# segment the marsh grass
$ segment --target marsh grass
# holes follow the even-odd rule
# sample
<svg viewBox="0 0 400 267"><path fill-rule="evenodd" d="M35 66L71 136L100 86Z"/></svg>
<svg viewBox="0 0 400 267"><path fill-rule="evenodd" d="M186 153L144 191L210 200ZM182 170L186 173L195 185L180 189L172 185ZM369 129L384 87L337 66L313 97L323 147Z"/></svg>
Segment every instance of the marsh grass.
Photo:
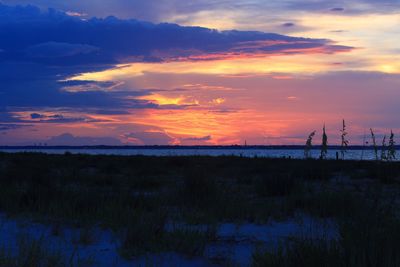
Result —
<svg viewBox="0 0 400 267"><path fill-rule="evenodd" d="M395 214L396 207L392 205L386 205L370 199L362 199L348 194L347 196L331 195L324 200L319 198L320 203L316 206L309 203L305 206L315 215L321 217L334 218L339 228L339 233L338 238L332 238L324 237L321 239L314 239L307 237L296 237L289 239L274 250L258 250L253 255L253 266L280 266L284 267L305 266L313 267L322 266L336 266L340 267L351 266L359 267L368 266L376 266L389 267L400 266L400 249L399 245L400 235L400 221Z"/></svg>
<svg viewBox="0 0 400 267"><path fill-rule="evenodd" d="M208 227L204 230L199 229L187 228L184 227L175 229L167 234L167 239L166 241L168 249L191 257L203 255L206 245L213 241L215 241L216 237L216 228Z"/></svg>
<svg viewBox="0 0 400 267"><path fill-rule="evenodd" d="M265 223L273 219L286 220L298 213L305 213L318 218L334 218L341 226L341 234L346 237L340 245L341 253L354 250L360 245L355 241L359 238L351 230L352 221L356 226L359 221L367 220L361 211L380 217L379 210L391 210L393 204L388 203L387 195L381 187L399 193L400 162L376 162L317 160L298 160L234 157L170 157L62 155L53 155L22 153L12 154L0 153L0 211L12 215L39 219L56 225L53 231L57 234L62 224L71 224L82 229L80 239L82 243L90 243L93 235L90 229L95 226L110 229L121 239L121 253L128 258L149 253L164 251L177 251L189 256L201 255L206 244L215 238L213 231L206 232L193 229L175 229L171 231L166 229L167 222L172 221L194 224L216 225L223 222L246 223ZM335 177L345 177L350 184L368 179L374 182L370 191L344 189L333 184ZM375 234L374 240L390 238L388 229L397 232L395 216L389 212L385 216L393 219L393 223L386 223L380 228L371 223L374 232L366 232L366 236ZM309 249L309 253L338 253L320 244L307 242L300 243L299 249ZM400 247L400 242L392 238L388 245ZM259 254L258 261L276 256ZM377 205L375 209L370 208L371 203ZM383 251L381 256L388 257Z"/></svg>
<svg viewBox="0 0 400 267"><path fill-rule="evenodd" d="M57 222L52 223L51 228L51 235L56 236L62 236L63 232L62 226L61 223L56 221Z"/></svg>
<svg viewBox="0 0 400 267"><path fill-rule="evenodd" d="M296 238L286 242L277 249L268 251L257 251L253 256L253 266L274 266L285 267L306 266L313 267L326 266L339 267L352 266L356 267L373 266L391 267L400 266L400 248L398 244L400 236L400 222L389 218L382 217L376 218L374 215L365 217L353 217L341 222L340 236L340 240L320 240L305 238Z"/></svg>
<svg viewBox="0 0 400 267"><path fill-rule="evenodd" d="M262 267L266 266L271 267L296 267L300 266L315 267L339 267L341 262L340 258L341 254L341 250L335 242L329 243L322 241L317 241L309 239L297 239L291 240L290 245L282 245L274 251L256 251L253 255L252 266L257 267Z"/></svg>
<svg viewBox="0 0 400 267"><path fill-rule="evenodd" d="M132 221L127 230L123 232L123 240L121 250L122 255L128 258L134 255L140 255L158 252L169 252L171 251L184 254L190 257L198 256L202 255L207 244L213 240L215 240L216 232L216 228L208 227L205 229L200 229L182 226L178 227L174 227L171 229L167 229L167 218L163 212L160 212L156 214L142 214Z"/></svg>
<svg viewBox="0 0 400 267"><path fill-rule="evenodd" d="M279 173L271 175L267 173L263 176L258 178L254 184L256 192L261 196L266 197L283 196L287 196L301 190L302 183L301 178L295 178L293 174L287 173Z"/></svg>
<svg viewBox="0 0 400 267"><path fill-rule="evenodd" d="M0 266L3 267L75 267L92 266L92 263L90 259L77 258L76 255L66 255L64 251L48 247L45 238L33 239L26 235L19 235L17 242L17 250L10 250L10 248L0 248Z"/></svg>
<svg viewBox="0 0 400 267"><path fill-rule="evenodd" d="M195 167L185 170L183 177L183 181L182 185L180 189L180 194L182 198L182 203L184 203L188 206L193 208L209 206L216 203L218 200L218 196L223 192L223 188L219 187L218 182L215 176L211 175L205 169L200 166L195 166Z"/></svg>
<svg viewBox="0 0 400 267"><path fill-rule="evenodd" d="M122 254L126 257L143 254L151 252L157 252L161 251L165 248L163 244L165 237L165 228L167 219L164 213L160 212L155 213L137 214L131 218L131 220L127 226L126 230L123 231L123 236L121 250Z"/></svg>
<svg viewBox="0 0 400 267"><path fill-rule="evenodd" d="M353 213L355 209L360 209L365 208L363 204L363 199L352 194L348 192L338 192L322 191L315 194L305 196L294 200L295 201L296 209L302 210L312 216L319 218L341 218L348 215Z"/></svg>
<svg viewBox="0 0 400 267"><path fill-rule="evenodd" d="M94 227L84 227L79 230L79 236L78 240L76 240L77 243L83 245L90 245L94 243L95 243L95 232L93 228Z"/></svg>

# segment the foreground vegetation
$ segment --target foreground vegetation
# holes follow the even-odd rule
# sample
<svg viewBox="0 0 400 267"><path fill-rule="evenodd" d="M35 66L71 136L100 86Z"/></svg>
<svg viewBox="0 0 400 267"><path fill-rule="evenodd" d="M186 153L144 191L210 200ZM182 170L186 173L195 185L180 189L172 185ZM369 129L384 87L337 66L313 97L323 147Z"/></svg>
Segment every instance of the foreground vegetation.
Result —
<svg viewBox="0 0 400 267"><path fill-rule="evenodd" d="M121 239L120 253L126 258L165 251L174 251L191 257L203 255L206 245L216 239L216 226L223 222L264 224L272 220L285 220L299 213L319 218L333 219L339 227L339 237L335 239L313 239L306 236L291 238L273 250L259 249L253 255L253 266L400 266L400 222L398 216L400 202L400 162L305 160L228 157L148 157L142 156L126 157L122 156L52 155L23 153L15 154L0 153L0 211L12 216L34 218L51 225L56 229L62 225L73 225L86 229L97 226L113 230ZM206 228L177 227L173 225L194 225L206 225ZM90 239L88 231L83 231L82 240ZM0 254L0 267L7 257Z"/></svg>

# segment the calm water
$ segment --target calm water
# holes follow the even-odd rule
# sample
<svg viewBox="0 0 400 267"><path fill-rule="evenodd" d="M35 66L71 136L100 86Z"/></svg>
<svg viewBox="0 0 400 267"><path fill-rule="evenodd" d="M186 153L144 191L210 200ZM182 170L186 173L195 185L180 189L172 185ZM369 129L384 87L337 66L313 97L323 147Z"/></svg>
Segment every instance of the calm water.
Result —
<svg viewBox="0 0 400 267"><path fill-rule="evenodd" d="M108 155L135 155L158 156L191 156L195 155L218 156L231 156L229 155L248 157L257 157L280 158L284 157L299 158L304 158L304 151L301 149L248 149L223 149L225 148L211 149L204 148L192 149L166 148L151 148L141 149L140 148L124 149L45 149L39 148L35 149L0 149L0 151L13 153L16 152L38 152L52 154L63 154L68 151L74 154ZM372 160L375 158L374 151L370 149L352 149L347 151L345 158L348 159L361 160L359 159L368 160ZM339 150L332 149L328 151L328 158L334 159L336 158L336 154ZM311 151L314 158L318 158L320 151L317 149Z"/></svg>

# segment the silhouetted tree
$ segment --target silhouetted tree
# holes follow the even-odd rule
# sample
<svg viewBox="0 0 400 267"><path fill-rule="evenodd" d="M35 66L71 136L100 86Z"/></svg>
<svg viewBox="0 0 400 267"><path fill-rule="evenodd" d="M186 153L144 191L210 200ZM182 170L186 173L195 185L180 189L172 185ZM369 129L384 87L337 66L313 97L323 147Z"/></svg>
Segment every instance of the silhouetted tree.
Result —
<svg viewBox="0 0 400 267"><path fill-rule="evenodd" d="M343 159L345 158L345 154L347 151L347 147L349 143L350 142L346 139L346 135L348 134L346 130L345 120L343 118L342 125L341 136L341 158Z"/></svg>
<svg viewBox="0 0 400 267"><path fill-rule="evenodd" d="M380 159L378 157L378 149L377 147L375 135L371 127L370 129L371 135L373 146L375 157L376 160Z"/></svg>
<svg viewBox="0 0 400 267"><path fill-rule="evenodd" d="M326 159L327 155L328 143L328 139L325 129L325 125L324 123L323 130L322 139L321 150L320 159Z"/></svg>
<svg viewBox="0 0 400 267"><path fill-rule="evenodd" d="M314 129L314 131L310 133L307 139L305 148L304 153L305 158L307 159L311 158L312 141L312 140L315 135L316 131Z"/></svg>
<svg viewBox="0 0 400 267"><path fill-rule="evenodd" d="M394 137L393 131L391 129L391 132L389 140L389 145L387 155L387 160L391 161L396 159L396 151Z"/></svg>

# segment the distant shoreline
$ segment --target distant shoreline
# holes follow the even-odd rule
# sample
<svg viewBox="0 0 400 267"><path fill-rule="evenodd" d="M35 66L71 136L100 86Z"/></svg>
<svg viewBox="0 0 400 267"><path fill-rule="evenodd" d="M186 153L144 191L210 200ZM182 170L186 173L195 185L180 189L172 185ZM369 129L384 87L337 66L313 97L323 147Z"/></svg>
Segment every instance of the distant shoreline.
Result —
<svg viewBox="0 0 400 267"><path fill-rule="evenodd" d="M241 145L219 146L170 146L166 145L132 146L106 146L98 145L92 146L87 146L0 146L0 149L16 150L21 149L30 149L49 150L47 149L55 150L72 149L70 150L89 149L120 149L124 150L129 149L144 149L148 150L155 149L162 149L166 150L171 149L171 150L178 149L217 149L242 149L246 150L249 149L272 150L276 149L283 150L302 150L306 147L303 145L246 145L248 146ZM370 150L374 148L371 146L366 146L357 145L353 146L349 146L345 149L350 150L363 150L361 149ZM328 146L328 149L335 149L333 150L341 149L341 146ZM311 149L320 149L320 145L316 145ZM396 149L400 149L400 146L396 146ZM378 146L378 150L382 148L381 146Z"/></svg>

